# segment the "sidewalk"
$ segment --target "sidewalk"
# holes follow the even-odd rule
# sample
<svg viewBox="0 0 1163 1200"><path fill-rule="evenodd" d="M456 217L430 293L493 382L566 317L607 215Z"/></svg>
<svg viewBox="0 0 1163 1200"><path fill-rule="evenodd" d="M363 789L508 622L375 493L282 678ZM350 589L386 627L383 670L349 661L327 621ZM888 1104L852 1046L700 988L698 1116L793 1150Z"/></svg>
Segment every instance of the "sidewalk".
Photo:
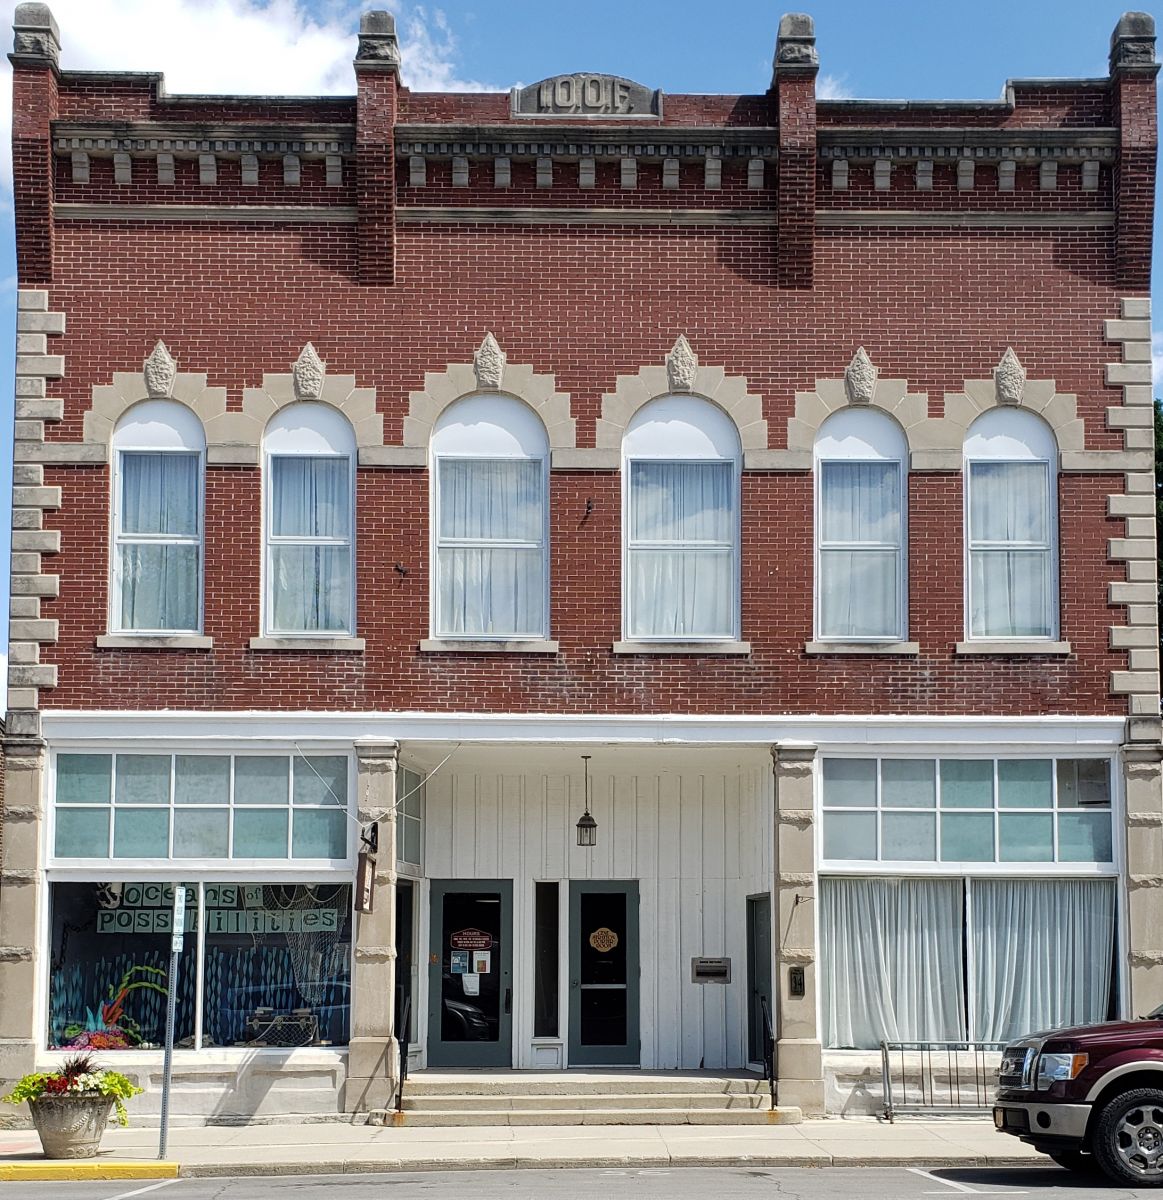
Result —
<svg viewBox="0 0 1163 1200"><path fill-rule="evenodd" d="M987 1115L971 1120L899 1120L894 1126L868 1118L817 1120L794 1126L606 1126L430 1128L400 1129L331 1123L173 1129L167 1153L181 1176L281 1175L494 1168L645 1167L738 1165L801 1166L917 1165L927 1167L1022 1165L1049 1161L1012 1137L996 1133ZM106 1132L95 1168L116 1167L119 1178L135 1163L157 1175L158 1130L133 1128ZM82 1166L77 1161L56 1167L42 1158L34 1131L4 1131L0 1133L0 1178L62 1178L42 1172Z"/></svg>

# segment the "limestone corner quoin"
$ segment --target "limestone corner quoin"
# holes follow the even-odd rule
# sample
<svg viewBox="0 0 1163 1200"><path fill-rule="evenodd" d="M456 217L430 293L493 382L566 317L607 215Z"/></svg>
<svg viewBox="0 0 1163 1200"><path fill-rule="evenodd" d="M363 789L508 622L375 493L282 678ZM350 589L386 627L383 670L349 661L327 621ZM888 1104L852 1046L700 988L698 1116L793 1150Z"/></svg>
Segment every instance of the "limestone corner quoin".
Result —
<svg viewBox="0 0 1163 1200"><path fill-rule="evenodd" d="M0 908L0 1078L50 1060L65 1018L48 963L90 986L101 964L62 964L55 890L143 878L193 882L204 921L228 905L213 881L301 890L352 882L358 839L341 854L184 855L177 846L183 753L343 758L353 829L394 811L404 771L427 778L419 864L404 860L393 820L381 820L372 910L349 917L348 1015L315 999L344 1030L279 1061L295 1082L271 1095L229 1044L200 1075L222 1084L214 1112L360 1111L389 1105L397 1082L396 985L412 994L414 1065L446 1056L440 1020L439 928L431 879L512 880L513 929L532 928L546 881L634 880L641 921L638 1066L739 1067L757 1058L746 971L745 899L768 897L780 1103L810 1113L846 1104L863 1059L829 1041L830 965L812 898L838 866L823 838L827 759L1108 760L1115 827L1107 872L1118 891L1114 1011L1138 1012L1163 1001L1163 865L1149 287L1156 148L1154 21L1126 13L1113 34L1108 78L1010 80L998 102L817 100L815 28L803 14L781 19L770 88L753 95L672 95L600 74L561 75L514 93L426 94L405 88L392 18L364 14L349 98L168 96L160 74L61 70L60 33L46 5L16 7L13 65L13 164L19 282L9 680ZM538 637L450 637L434 616L431 444L451 405L471 396L512 397L535 415L546 444L548 623ZM722 638L637 637L626 622L623 457L644 407L664 396L701 399L726 418L738 445L733 628ZM1037 415L1056 443L1053 636L992 640L973 635L966 613L964 446L976 419L1007 406ZM828 636L817 610L816 475L824 422L852 408L889 414L904 441L905 601L898 636L862 641ZM338 635L292 636L271 626L264 536L264 438L296 404L340 413L354 446L353 622ZM115 432L150 400L183 407L204 432L201 597L196 629L128 630L113 597ZM82 750L127 777L135 755L169 756L176 791L155 803L162 852L120 851L117 802L106 802L106 846L62 852L57 761ZM534 1008L547 962L565 964L579 927L562 891L560 948L500 934L513 995L497 1034L515 1067L594 1064L566 987L551 1020ZM582 751L593 754L597 848L573 847ZM1060 876L1007 863L997 812L991 865L946 867L956 879ZM682 964L700 955L738 958L732 985L696 985ZM312 1007L302 979L265 1007ZM154 1101L155 1056L127 1050ZM198 949L198 1012L218 1008ZM185 1064L192 1071L212 1040L205 1024Z"/></svg>

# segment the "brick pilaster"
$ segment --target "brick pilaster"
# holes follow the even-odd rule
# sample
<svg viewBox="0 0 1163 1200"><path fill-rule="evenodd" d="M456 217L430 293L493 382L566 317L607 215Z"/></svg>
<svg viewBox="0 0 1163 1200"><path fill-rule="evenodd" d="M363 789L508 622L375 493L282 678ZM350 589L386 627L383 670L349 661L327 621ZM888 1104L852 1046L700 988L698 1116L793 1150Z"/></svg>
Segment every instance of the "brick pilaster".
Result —
<svg viewBox="0 0 1163 1200"><path fill-rule="evenodd" d="M779 147L777 205L777 277L780 288L810 288L813 283L814 237L816 198L816 163L817 157L815 83L818 67L813 20L804 14L787 14L781 18L775 55L773 85L777 100Z"/></svg>
<svg viewBox="0 0 1163 1200"><path fill-rule="evenodd" d="M388 12L368 12L361 19L359 46L354 65L357 83L356 174L358 217L358 271L361 284L390 285L395 282L395 202L394 129L396 121L400 58L393 17Z"/></svg>

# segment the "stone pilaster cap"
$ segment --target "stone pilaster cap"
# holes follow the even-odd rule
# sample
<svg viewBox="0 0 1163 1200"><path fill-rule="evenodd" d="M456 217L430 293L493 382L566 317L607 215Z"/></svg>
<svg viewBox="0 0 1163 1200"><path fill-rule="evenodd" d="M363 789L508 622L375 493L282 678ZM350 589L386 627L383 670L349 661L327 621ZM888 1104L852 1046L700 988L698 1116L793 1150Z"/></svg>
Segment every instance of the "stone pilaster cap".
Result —
<svg viewBox="0 0 1163 1200"><path fill-rule="evenodd" d="M816 75L819 65L813 18L809 15L798 12L782 15L778 29L772 84L773 88L780 78L798 75Z"/></svg>
<svg viewBox="0 0 1163 1200"><path fill-rule="evenodd" d="M48 5L40 3L22 3L17 5L14 16L14 45L10 58L13 62L34 63L47 63L59 70L60 44L59 29Z"/></svg>
<svg viewBox="0 0 1163 1200"><path fill-rule="evenodd" d="M1125 12L1119 20L1111 36L1110 49L1110 72L1112 76L1119 74L1156 74L1159 68L1155 60L1155 21L1151 14L1144 12Z"/></svg>
<svg viewBox="0 0 1163 1200"><path fill-rule="evenodd" d="M361 17L358 47L355 62L358 68L391 71L398 74L401 60L394 18L391 13L381 10L365 12Z"/></svg>

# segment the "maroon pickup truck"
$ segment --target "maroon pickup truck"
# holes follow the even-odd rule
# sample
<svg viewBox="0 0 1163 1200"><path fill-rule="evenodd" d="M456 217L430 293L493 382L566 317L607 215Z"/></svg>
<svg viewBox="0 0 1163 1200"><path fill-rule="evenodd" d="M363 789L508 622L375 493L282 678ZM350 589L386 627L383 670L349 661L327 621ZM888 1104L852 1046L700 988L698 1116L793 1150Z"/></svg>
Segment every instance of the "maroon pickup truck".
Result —
<svg viewBox="0 0 1163 1200"><path fill-rule="evenodd" d="M1122 1184L1140 1187L1163 1187L1163 1010L1158 1008L1147 1019L1082 1026L1030 1035L1007 1046L1002 1057L997 1095L993 1113L996 1128L1034 1146L1068 1169L1082 1172L1099 1170Z"/></svg>

